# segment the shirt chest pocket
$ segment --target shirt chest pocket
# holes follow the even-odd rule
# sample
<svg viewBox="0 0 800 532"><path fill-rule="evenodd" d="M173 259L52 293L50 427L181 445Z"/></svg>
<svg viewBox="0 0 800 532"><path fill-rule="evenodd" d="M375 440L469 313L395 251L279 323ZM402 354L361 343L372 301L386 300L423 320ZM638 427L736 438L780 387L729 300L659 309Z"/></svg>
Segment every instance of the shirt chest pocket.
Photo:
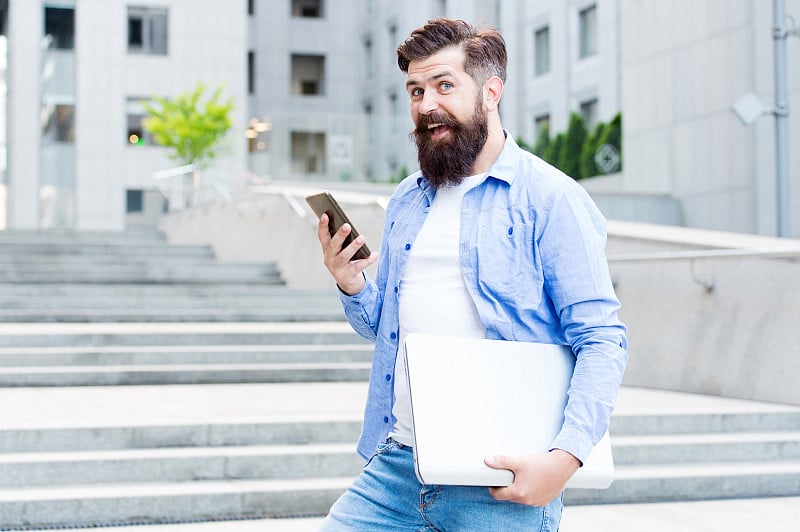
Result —
<svg viewBox="0 0 800 532"><path fill-rule="evenodd" d="M495 223L482 227L479 232L477 252L478 272L478 281L485 293L528 308L537 307L541 299L543 280L541 267L533 238L533 228L530 223L509 223Z"/></svg>

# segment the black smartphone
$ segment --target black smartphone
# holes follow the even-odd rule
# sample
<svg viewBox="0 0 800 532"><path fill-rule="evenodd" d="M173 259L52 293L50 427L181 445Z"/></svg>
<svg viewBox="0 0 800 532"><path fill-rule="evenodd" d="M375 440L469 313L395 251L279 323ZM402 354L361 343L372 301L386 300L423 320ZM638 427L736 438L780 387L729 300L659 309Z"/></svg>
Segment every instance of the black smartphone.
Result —
<svg viewBox="0 0 800 532"><path fill-rule="evenodd" d="M328 215L328 229L331 236L335 234L344 223L348 223L351 227L351 231L344 241L342 247L343 248L349 245L359 234L354 225L350 221L344 211L332 195L325 190L324 192L307 196L305 200L319 219L323 213ZM371 253L366 244L363 244L351 259L355 260L368 258Z"/></svg>

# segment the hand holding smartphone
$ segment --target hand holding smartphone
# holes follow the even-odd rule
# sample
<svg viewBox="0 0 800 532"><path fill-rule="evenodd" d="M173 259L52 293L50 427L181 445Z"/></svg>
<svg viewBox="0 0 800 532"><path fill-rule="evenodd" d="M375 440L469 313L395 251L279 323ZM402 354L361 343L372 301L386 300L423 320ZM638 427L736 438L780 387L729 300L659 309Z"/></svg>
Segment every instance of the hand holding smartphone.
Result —
<svg viewBox="0 0 800 532"><path fill-rule="evenodd" d="M359 234L354 225L350 221L344 211L332 195L325 190L324 192L307 196L305 199L318 218L325 214L328 216L328 227L329 233L332 237L344 223L348 223L351 227L351 231L342 244L342 248L348 246ZM351 260L367 259L371 253L366 244L357 250Z"/></svg>

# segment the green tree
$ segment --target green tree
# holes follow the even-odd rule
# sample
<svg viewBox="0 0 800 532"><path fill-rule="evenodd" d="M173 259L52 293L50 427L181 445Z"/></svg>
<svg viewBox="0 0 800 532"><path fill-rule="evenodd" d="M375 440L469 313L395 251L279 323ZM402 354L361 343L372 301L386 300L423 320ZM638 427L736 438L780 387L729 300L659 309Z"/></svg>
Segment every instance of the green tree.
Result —
<svg viewBox="0 0 800 532"><path fill-rule="evenodd" d="M601 173L597 167L595 160L595 154L600 145L599 142L606 129L607 123L599 122L591 133L587 137L584 143L580 156L580 174L582 178L595 176Z"/></svg>
<svg viewBox="0 0 800 532"><path fill-rule="evenodd" d="M192 164L196 171L204 170L216 156L219 142L232 126L231 112L234 105L232 98L221 102L223 86L218 87L208 98L203 98L206 86L200 81L193 90L179 95L173 99L155 97L152 104L145 104L145 110L148 116L143 120L143 126L153 137L156 143L171 149L170 157L184 165Z"/></svg>
<svg viewBox="0 0 800 532"><path fill-rule="evenodd" d="M531 151L535 154L541 158L543 158L546 151L551 142L549 128L550 126L544 125L539 132L533 148Z"/></svg>
<svg viewBox="0 0 800 532"><path fill-rule="evenodd" d="M561 148L564 143L565 145L566 134L562 132L557 134L553 140L548 144L543 153L543 159L550 164L560 169L560 155L562 150Z"/></svg>
<svg viewBox="0 0 800 532"><path fill-rule="evenodd" d="M565 173L577 180L581 178L580 169L580 157L587 134L585 123L581 115L577 113L572 113L570 119L564 142L560 147L557 167Z"/></svg>

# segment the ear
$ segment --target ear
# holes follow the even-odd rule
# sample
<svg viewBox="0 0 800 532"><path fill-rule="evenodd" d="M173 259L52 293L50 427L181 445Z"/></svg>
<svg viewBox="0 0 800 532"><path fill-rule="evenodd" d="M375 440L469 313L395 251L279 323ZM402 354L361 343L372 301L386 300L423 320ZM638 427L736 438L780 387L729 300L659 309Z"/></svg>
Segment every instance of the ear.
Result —
<svg viewBox="0 0 800 532"><path fill-rule="evenodd" d="M493 76L484 83L482 90L483 94L484 109L488 112L495 111L498 109L504 86L503 82L498 76Z"/></svg>

